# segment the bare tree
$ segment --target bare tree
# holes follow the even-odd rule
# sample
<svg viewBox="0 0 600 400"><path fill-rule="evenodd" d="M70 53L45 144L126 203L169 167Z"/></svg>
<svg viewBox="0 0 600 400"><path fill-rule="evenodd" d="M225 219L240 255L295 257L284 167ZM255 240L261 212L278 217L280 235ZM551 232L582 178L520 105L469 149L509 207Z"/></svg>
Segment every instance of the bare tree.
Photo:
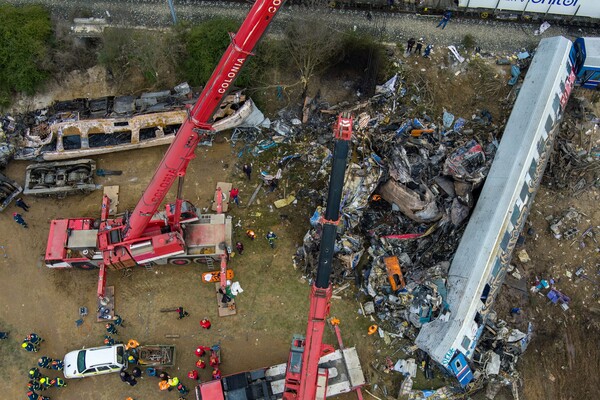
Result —
<svg viewBox="0 0 600 400"><path fill-rule="evenodd" d="M295 20L287 26L285 44L288 53L299 73L301 82L303 87L303 97L305 96L311 78L327 66L332 61L333 57L339 50L341 43L341 36L322 21L318 21L315 17L309 19L299 20Z"/></svg>

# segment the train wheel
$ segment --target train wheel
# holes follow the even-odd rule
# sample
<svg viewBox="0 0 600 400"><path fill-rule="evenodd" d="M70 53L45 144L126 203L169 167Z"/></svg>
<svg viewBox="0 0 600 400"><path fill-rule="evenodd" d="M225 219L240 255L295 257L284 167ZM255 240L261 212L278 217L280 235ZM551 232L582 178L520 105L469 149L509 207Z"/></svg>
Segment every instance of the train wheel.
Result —
<svg viewBox="0 0 600 400"><path fill-rule="evenodd" d="M489 13L487 12L482 12L480 15L481 18L483 19L487 19L489 17Z"/></svg>

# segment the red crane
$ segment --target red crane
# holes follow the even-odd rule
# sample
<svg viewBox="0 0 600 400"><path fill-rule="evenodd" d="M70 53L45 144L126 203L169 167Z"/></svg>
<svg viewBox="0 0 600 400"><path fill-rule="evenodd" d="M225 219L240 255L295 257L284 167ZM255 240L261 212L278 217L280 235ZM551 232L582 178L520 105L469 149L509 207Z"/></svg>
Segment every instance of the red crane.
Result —
<svg viewBox="0 0 600 400"><path fill-rule="evenodd" d="M171 256L185 255L190 243L186 243L187 238L195 238L194 232L184 232L179 224L193 222L199 218L193 205L182 199L181 195L184 175L200 140L211 133L212 127L210 123L212 116L233 84L241 69L283 3L283 0L257 0L252 7L236 34L231 34L231 42L204 88L197 102L189 111L189 115L180 128L133 212L114 218L109 217L110 200L106 195L103 199L100 219L82 218L52 220L45 257L46 265L51 268L101 268L98 294L103 296L104 268L121 269L140 264L145 264ZM167 204L165 214L157 218L156 213L176 179L180 179L175 204Z"/></svg>
<svg viewBox="0 0 600 400"><path fill-rule="evenodd" d="M337 228L340 216L340 207L350 139L352 134L352 117L340 115L334 128L335 143L326 210L321 219L322 230L317 274L310 291L310 304L306 337L294 336L288 363L285 381L284 400L309 400L325 398L325 394L328 376L326 372L320 372L319 361L323 355L333 352L333 346L323 344L323 335L329 313L332 288L330 280L335 241L337 234ZM316 392L322 387L318 397Z"/></svg>

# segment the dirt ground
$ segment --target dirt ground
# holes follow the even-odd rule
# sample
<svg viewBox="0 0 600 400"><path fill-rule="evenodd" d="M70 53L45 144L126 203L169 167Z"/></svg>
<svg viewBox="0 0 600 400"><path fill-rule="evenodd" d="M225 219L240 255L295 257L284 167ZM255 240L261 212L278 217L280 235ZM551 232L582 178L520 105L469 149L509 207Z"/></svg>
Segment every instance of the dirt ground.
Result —
<svg viewBox="0 0 600 400"><path fill-rule="evenodd" d="M284 195L281 189L272 194L260 193L259 202L248 209L244 206L259 180L255 176L250 183L243 179L236 152L222 136L212 148L199 148L187 172L184 196L200 208L209 207L217 181L228 180L240 189L242 207L230 209L234 219L234 240L242 240L247 248L243 255L233 257L231 265L244 291L238 298L238 316L217 318L214 289L200 282L206 267L155 267L154 272L136 268L131 274L109 272L108 285L115 286L117 311L126 321L117 338L122 341L134 338L144 344L173 343L177 346L177 363L170 371L191 388L194 383L185 377L196 361L193 351L197 345L221 344L223 348L223 370L225 374L286 362L291 334L305 332L309 285L293 267L292 257L307 228L312 208L301 202L280 212L271 210L268 204ZM549 231L548 215L560 216L570 205L586 215L578 221L580 230L599 225L598 191L588 191L575 198L546 184L539 192L529 219L533 234L526 237L524 247L532 261L522 264L515 255L514 262L527 278L525 288L509 280L500 295L498 311L501 317L509 319L508 310L518 304L525 311L514 323L523 328L529 320L534 323L536 335L521 363L523 399L592 399L598 378L598 284L575 277L574 273L582 264L593 281L596 277L599 247L588 237L584 248L554 238ZM62 199L26 198L32 209L24 215L31 228L23 229L12 221L13 205L0 216L0 244L6 252L6 258L0 252L0 327L11 332L11 338L0 343L4 362L0 364L0 374L11 379L4 398L24 398L28 370L40 355L60 358L70 350L101 345L105 332L102 324L87 316L80 328L75 325L81 305L94 311L97 276L95 271L49 270L42 262L50 219L62 217L99 216L102 191ZM507 111L496 99L506 97L505 69L497 69L492 83L478 80L484 70L473 68L457 75L447 58L439 56L434 60L408 59L414 79L409 84L423 83L418 76L435 70L436 82L428 84L424 98L436 99L431 107L440 112L444 109L467 118L477 109L488 108L499 122L506 117ZM332 314L342 320L342 329L346 345L357 346L372 391L380 398L394 398L401 380L394 376L385 396L382 388L389 379L373 367L395 351L375 336L366 336L367 327L373 322L358 315L358 306L352 288L332 303ZM120 184L120 211L133 208L165 150L161 147L96 157L98 168L123 170L123 175L96 179L103 185ZM145 377L133 389L121 382L116 374L70 381L67 388L45 392L54 399L133 399L178 398L175 393L158 393L157 379ZM110 88L102 79L102 71L91 70L51 94L59 99L110 94ZM557 288L572 298L570 310L564 311L539 295L528 292L536 277L558 280ZM22 337L33 331L45 337L40 353L26 353L19 348ZM7 176L22 182L27 162L12 162L4 172ZM342 96L351 97L353 92L334 90L337 83L332 82L322 91L333 105ZM176 320L176 313L159 313L160 308L182 306L191 313L190 319ZM272 228L278 235L277 248L271 250L262 236ZM257 231L259 238L251 243L242 235L249 226ZM209 331L201 330L197 322L204 317L211 319L214 327ZM273 158L284 155L286 150L282 145L272 153ZM254 172L270 167L267 163L257 161ZM44 100L43 95L35 100L23 100L22 106ZM583 378L594 384L572 385ZM326 341L335 344L334 336L328 331ZM299 190L303 183L298 183L285 191ZM201 379L208 379L210 371L203 371ZM420 380L417 386L424 387L431 383ZM166 339L169 334L181 335L176 339Z"/></svg>

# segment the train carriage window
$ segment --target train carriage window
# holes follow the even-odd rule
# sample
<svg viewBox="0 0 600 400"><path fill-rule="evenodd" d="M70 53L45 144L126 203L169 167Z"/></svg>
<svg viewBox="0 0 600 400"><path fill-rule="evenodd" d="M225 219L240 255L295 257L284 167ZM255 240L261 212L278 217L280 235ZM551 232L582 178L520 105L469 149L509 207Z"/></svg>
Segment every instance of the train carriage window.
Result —
<svg viewBox="0 0 600 400"><path fill-rule="evenodd" d="M116 133L109 134L99 133L89 134L89 146L90 148L122 144L126 144L131 143L132 135L132 131L125 131Z"/></svg>
<svg viewBox="0 0 600 400"><path fill-rule="evenodd" d="M66 150L73 150L80 149L81 147L81 136L79 135L69 135L67 136L63 136L62 140L63 144L63 148Z"/></svg>
<svg viewBox="0 0 600 400"><path fill-rule="evenodd" d="M521 211L517 205L515 204L512 215L511 216L511 222L513 226L513 227L517 227L518 223L518 221L521 215Z"/></svg>
<svg viewBox="0 0 600 400"><path fill-rule="evenodd" d="M538 153L540 156L545 152L546 148L546 143L547 141L542 137L541 137L537 144L537 149Z"/></svg>
<svg viewBox="0 0 600 400"><path fill-rule="evenodd" d="M481 302L484 304L487 302L491 288L489 284L486 284L482 293L480 297ZM462 346L466 349L468 347L466 346Z"/></svg>
<svg viewBox="0 0 600 400"><path fill-rule="evenodd" d="M549 135L552 130L554 125L554 121L552 117L552 116L549 115L546 121L545 126L545 130Z"/></svg>
<svg viewBox="0 0 600 400"><path fill-rule="evenodd" d="M501 242L500 246L502 250L506 251L507 248L510 241L511 236L510 231L506 231Z"/></svg>
<svg viewBox="0 0 600 400"><path fill-rule="evenodd" d="M471 343L471 340L466 336L464 336L461 343L461 346L466 350L468 349ZM459 370L463 367L462 366L458 360L455 361L458 362L454 365L456 365L458 370Z"/></svg>
<svg viewBox="0 0 600 400"><path fill-rule="evenodd" d="M527 182L524 182L520 195L520 198L523 203L526 203L529 195L529 186Z"/></svg>
<svg viewBox="0 0 600 400"><path fill-rule="evenodd" d="M536 175L537 165L538 167L537 161L536 159L532 159L531 166L530 164L529 174L532 179L534 179ZM538 145L539 147L539 142Z"/></svg>
<svg viewBox="0 0 600 400"><path fill-rule="evenodd" d="M555 115L559 115L560 110L561 106L561 100L559 95L557 94L554 99L553 104L552 102L552 107L555 114ZM552 128L552 126L548 127L548 125L546 125L546 132L550 133L550 131ZM564 92L563 90L561 93Z"/></svg>

